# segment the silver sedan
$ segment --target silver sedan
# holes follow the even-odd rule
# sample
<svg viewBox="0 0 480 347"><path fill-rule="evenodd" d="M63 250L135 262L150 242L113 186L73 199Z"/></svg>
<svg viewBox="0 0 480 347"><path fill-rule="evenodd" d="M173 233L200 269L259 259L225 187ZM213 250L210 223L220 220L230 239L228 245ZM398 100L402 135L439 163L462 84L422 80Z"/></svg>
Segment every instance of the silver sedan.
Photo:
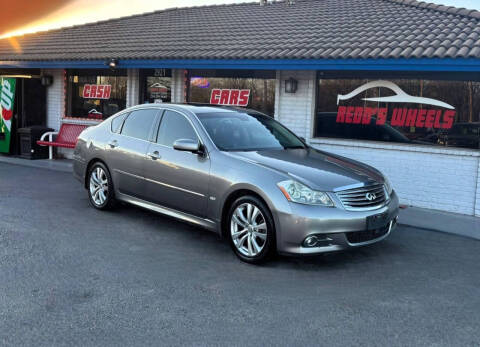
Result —
<svg viewBox="0 0 480 347"><path fill-rule="evenodd" d="M312 148L273 118L253 111L201 106L166 104L136 106L120 112L96 126L88 128L79 136L74 155L74 175L86 187L91 205L100 210L112 208L117 201L127 202L207 228L218 233L227 239L236 255L242 260L251 263L262 262L275 252L283 254L309 255L366 245L385 239L395 226L398 213L398 198L387 178L374 168L356 161Z"/></svg>

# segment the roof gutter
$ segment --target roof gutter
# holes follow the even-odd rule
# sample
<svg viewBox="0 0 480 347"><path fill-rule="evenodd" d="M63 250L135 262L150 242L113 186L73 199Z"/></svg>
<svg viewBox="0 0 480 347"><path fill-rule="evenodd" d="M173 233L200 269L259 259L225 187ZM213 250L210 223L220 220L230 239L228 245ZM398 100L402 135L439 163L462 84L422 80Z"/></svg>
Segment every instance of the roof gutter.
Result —
<svg viewBox="0 0 480 347"><path fill-rule="evenodd" d="M398 59L279 59L183 59L161 60L118 60L118 68L166 68L189 69L238 69L261 70L313 70L336 71L424 71L455 72L480 72L480 59L474 58L459 58L455 59L449 58L444 59L438 58L408 59L400 58ZM63 69L67 68L86 69L106 69L105 60L66 60L64 61L0 61L0 68L58 68Z"/></svg>

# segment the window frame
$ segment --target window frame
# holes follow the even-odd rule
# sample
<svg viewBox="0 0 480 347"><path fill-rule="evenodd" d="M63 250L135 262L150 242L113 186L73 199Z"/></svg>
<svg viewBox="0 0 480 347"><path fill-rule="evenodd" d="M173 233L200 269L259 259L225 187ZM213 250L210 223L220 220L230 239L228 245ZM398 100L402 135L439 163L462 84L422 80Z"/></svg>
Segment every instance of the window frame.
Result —
<svg viewBox="0 0 480 347"><path fill-rule="evenodd" d="M174 149L173 146L170 146L162 144L158 142L158 137L160 134L160 128L163 123L166 112L169 111L177 114L187 119L187 121L193 129L197 137L197 139L200 145L201 146L205 147L201 137L198 131L193 123L189 117L183 113L177 110L175 110L166 108L162 110L162 113L160 118L158 124L155 136L153 137L152 142L156 144L167 148Z"/></svg>
<svg viewBox="0 0 480 347"><path fill-rule="evenodd" d="M153 142L152 140L152 136L157 125L159 120L159 115L160 109L154 108L139 108L130 111L123 121L120 133L116 133L119 135L133 139L148 142ZM150 129L147 139L143 139L128 135L123 134L122 132L126 121L134 112L138 111L142 111L145 110L151 110L156 112L155 114L155 118Z"/></svg>
<svg viewBox="0 0 480 347"><path fill-rule="evenodd" d="M65 69L64 72L65 85L64 94L64 114L62 118L67 119L80 120L84 120L98 122L108 119L114 115L115 113L105 118L99 119L92 118L88 118L87 115L78 116L76 115L72 115L73 103L73 87L71 82L70 84L70 76L76 76L83 77L81 76L94 77L128 77L126 69L118 69L114 70L108 69ZM127 92L126 90L125 101L125 106L127 101ZM121 112L124 110L120 110L117 112ZM126 80L126 81L128 85L128 80Z"/></svg>
<svg viewBox="0 0 480 347"><path fill-rule="evenodd" d="M122 129L125 121L128 117L131 112L132 111L126 111L128 112L123 112L117 115L114 115L110 117L110 132L114 134L121 134ZM113 125L113 121L120 117L124 117L120 125L118 132L113 131L112 127Z"/></svg>

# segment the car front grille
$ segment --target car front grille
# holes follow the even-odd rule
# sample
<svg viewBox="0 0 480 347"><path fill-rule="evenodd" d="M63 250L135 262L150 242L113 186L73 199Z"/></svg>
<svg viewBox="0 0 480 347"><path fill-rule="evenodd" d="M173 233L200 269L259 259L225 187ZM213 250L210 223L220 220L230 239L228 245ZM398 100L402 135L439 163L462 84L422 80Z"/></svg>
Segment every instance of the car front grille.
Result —
<svg viewBox="0 0 480 347"><path fill-rule="evenodd" d="M357 211L362 210L370 210L382 206L388 199L387 194L385 188L383 184L376 184L358 188L356 188L340 191L336 193L345 208L344 209Z"/></svg>

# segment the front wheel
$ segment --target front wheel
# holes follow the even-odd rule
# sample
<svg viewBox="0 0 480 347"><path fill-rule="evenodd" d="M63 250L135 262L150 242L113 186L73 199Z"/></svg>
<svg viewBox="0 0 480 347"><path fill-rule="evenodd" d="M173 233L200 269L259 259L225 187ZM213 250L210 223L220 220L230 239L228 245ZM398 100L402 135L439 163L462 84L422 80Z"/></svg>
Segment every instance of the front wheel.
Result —
<svg viewBox="0 0 480 347"><path fill-rule="evenodd" d="M273 221L269 210L262 201L253 196L245 196L237 199L232 205L229 211L229 217L228 222L230 243L235 254L243 261L250 263L257 264L265 261L275 251L275 233Z"/></svg>
<svg viewBox="0 0 480 347"><path fill-rule="evenodd" d="M96 162L98 163L93 164L89 171L88 178L89 185L88 186L88 194L91 205L97 209L104 210L109 209L113 207L115 203L113 187L113 183L109 171L105 165L100 162Z"/></svg>

